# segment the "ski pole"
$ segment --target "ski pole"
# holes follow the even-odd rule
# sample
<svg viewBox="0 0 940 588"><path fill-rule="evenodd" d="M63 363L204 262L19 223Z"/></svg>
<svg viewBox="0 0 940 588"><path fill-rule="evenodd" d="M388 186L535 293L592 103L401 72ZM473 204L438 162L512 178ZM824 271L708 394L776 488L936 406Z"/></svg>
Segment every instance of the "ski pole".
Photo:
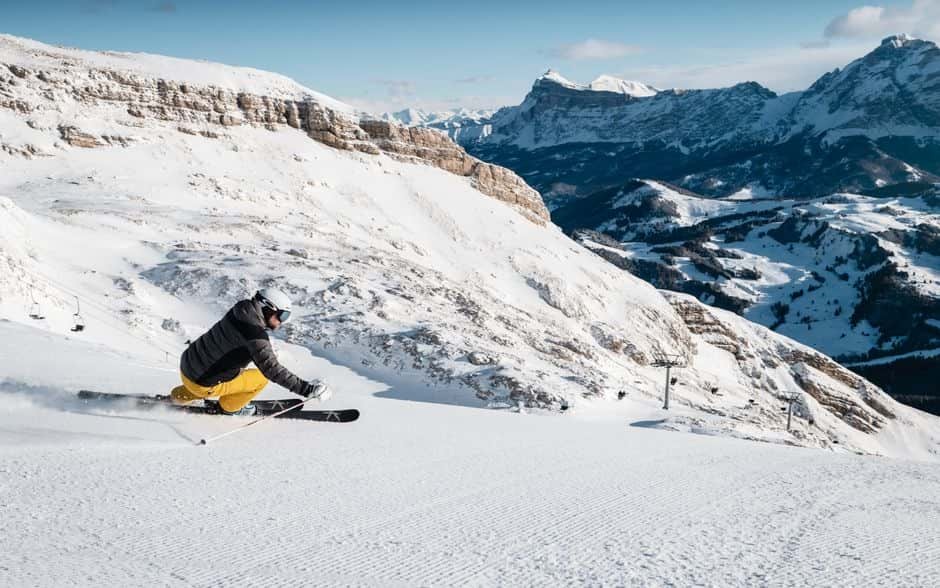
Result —
<svg viewBox="0 0 940 588"><path fill-rule="evenodd" d="M293 410L300 410L306 403L318 398L317 396L312 396L299 403L282 410L278 412L263 416L245 424L234 428L228 431L212 437L202 439L196 444L201 446L235 433L257 424L270 418L276 417Z"/></svg>

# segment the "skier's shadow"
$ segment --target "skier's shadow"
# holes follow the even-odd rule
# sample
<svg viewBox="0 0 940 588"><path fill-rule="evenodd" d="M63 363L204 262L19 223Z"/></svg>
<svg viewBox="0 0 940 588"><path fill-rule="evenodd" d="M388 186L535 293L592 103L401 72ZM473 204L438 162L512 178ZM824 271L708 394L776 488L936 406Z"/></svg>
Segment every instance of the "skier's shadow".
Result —
<svg viewBox="0 0 940 588"><path fill-rule="evenodd" d="M630 423L630 426L635 427L642 428L659 429L661 425L667 422L667 419L653 419L651 420L645 420L637 421Z"/></svg>
<svg viewBox="0 0 940 588"><path fill-rule="evenodd" d="M372 393L373 397L442 405L460 406L470 408L485 408L485 402L478 398L471 392L455 388L437 387L429 386L416 390L414 386L403 387L393 385L384 390Z"/></svg>

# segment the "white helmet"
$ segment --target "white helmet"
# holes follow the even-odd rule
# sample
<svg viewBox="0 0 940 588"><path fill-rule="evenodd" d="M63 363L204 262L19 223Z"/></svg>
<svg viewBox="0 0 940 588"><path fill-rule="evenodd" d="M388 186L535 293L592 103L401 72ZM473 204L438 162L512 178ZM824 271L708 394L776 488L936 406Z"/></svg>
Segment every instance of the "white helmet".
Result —
<svg viewBox="0 0 940 588"><path fill-rule="evenodd" d="M272 313L277 315L280 322L287 322L291 314L292 304L290 299L287 294L280 290L275 288L264 288L256 292L254 299L261 303L263 308L269 309Z"/></svg>

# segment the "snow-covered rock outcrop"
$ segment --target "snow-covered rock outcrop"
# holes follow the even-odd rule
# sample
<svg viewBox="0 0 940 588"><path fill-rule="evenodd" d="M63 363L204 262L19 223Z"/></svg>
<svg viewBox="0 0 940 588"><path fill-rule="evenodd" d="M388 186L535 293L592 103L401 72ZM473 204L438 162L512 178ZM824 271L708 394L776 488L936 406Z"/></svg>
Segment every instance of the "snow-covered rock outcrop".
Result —
<svg viewBox="0 0 940 588"><path fill-rule="evenodd" d="M389 395L472 405L507 402L554 408L612 401L623 391L627 402L657 404L664 373L652 365L661 353L681 354L691 365L677 372L672 427L703 427L723 433L802 445L898 455L930 454L940 439L937 421L892 401L882 391L814 351L735 316L716 313L692 300L669 297L608 263L543 222L545 209L532 205L527 187L510 172L472 160L435 131L407 129L387 122L358 120L328 99L253 71L146 56L76 52L6 37L2 39L0 141L13 147L0 154L0 264L0 316L67 334L77 295L88 329L78 336L172 363L186 340L201 333L228 305L263 285L276 284L292 293L299 312L283 334L290 341L391 385ZM787 433L780 404L795 395L801 407L792 432ZM43 305L44 320L27 318L33 300ZM199 83L200 76L228 82L226 87ZM290 95L257 81L294 89Z"/></svg>

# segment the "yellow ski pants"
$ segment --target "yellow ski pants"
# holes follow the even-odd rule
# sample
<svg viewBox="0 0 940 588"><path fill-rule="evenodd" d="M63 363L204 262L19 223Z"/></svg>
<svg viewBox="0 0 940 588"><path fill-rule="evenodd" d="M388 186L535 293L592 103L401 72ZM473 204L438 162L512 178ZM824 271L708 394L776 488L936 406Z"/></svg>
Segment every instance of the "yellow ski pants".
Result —
<svg viewBox="0 0 940 588"><path fill-rule="evenodd" d="M170 392L174 401L183 404L199 399L214 397L219 397L219 404L223 410L230 412L238 411L245 406L264 389L269 382L258 369L245 369L234 379L209 387L204 386L192 381L181 373L182 385L175 388Z"/></svg>

